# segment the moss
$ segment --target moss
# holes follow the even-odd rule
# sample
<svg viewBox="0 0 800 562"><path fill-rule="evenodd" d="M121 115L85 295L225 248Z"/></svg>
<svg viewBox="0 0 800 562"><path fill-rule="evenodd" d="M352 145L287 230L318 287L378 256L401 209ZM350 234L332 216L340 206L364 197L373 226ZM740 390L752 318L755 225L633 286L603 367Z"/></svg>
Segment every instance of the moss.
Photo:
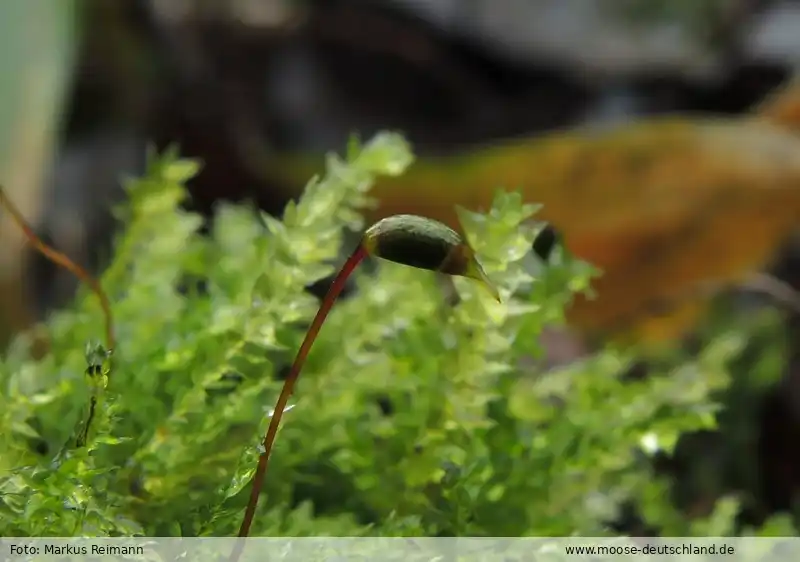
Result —
<svg viewBox="0 0 800 562"><path fill-rule="evenodd" d="M726 387L730 340L710 344L698 358L683 358L634 381L624 379L636 356L630 352L601 351L582 362L551 372L529 372L518 367L524 358L540 355L538 340L545 325L559 324L574 292L589 286L592 269L555 246L546 265L530 258L530 247L540 228L528 222L535 210L514 193L499 192L489 214L461 213L468 243L505 297L500 304L469 279L454 279L461 298L454 307L444 298L434 275L380 260L374 273L356 272L357 294L336 306L318 338L282 426L251 535L417 535L428 536L603 535L622 507L632 505L666 534L689 535L693 529L669 502L667 480L655 476L646 457L654 447L668 453L680 434L714 426L715 391ZM0 372L0 536L184 535L233 535L240 524L262 436L281 384L278 374L299 345L319 302L301 289L329 275L340 256L353 250L342 245L346 231L365 229L359 214L376 174L400 174L411 161L409 146L397 135L384 134L350 151L346 160L330 156L325 178L310 182L302 199L288 208L282 221L266 216L266 231L250 210L236 206L220 207L209 236L200 235L201 218L181 209L186 183L199 165L170 153L153 158L145 177L127 182L128 197L114 259L101 280L112 301L118 342L108 386L100 397L95 425L85 449L61 448L73 438L92 389L84 376L86 343L103 337L102 315L93 296L87 293L46 321L52 349L43 359L31 357L29 335L21 335L3 355ZM198 280L198 289L187 290L186 279ZM392 409L378 407L376 395Z"/></svg>

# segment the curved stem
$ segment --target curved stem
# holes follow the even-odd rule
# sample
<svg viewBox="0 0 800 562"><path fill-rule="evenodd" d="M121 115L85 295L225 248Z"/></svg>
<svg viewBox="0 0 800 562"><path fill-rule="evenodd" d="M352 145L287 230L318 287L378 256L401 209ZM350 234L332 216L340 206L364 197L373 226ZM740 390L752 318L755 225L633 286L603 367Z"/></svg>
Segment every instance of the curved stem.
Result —
<svg viewBox="0 0 800 562"><path fill-rule="evenodd" d="M2 186L0 186L0 204L8 210L16 224L20 227L31 246L51 261L69 271L92 290L99 300L105 319L106 348L112 351L116 345L113 327L113 319L109 300L98 281L92 277L89 273L64 254L52 248L46 244L38 237L19 211L7 196Z"/></svg>
<svg viewBox="0 0 800 562"><path fill-rule="evenodd" d="M301 345L280 393L263 442L264 449L260 456L253 481L253 485L243 521L240 528L238 536L243 538L248 536L267 469L271 451L273 447L281 418L309 352L323 324L349 277L358 265L368 255L365 246L361 243L346 261L337 275L323 300ZM235 562L241 553L241 547L237 542L237 546L231 556L230 561Z"/></svg>

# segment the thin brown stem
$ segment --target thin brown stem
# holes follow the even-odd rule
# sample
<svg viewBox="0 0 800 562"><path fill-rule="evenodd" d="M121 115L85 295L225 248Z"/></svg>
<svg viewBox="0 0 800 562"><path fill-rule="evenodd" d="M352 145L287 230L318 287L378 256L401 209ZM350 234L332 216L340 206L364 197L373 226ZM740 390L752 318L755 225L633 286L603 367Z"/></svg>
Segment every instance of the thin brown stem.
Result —
<svg viewBox="0 0 800 562"><path fill-rule="evenodd" d="M364 245L360 244L347 260L334 280L322 302L318 311L299 349L275 406L263 443L263 451L260 456L254 477L250 496L238 536L242 538L248 537L259 498L282 415L292 394L297 380L313 344L323 324L349 277L358 265L368 255ZM243 547L243 541L238 541L229 559L232 562L238 561Z"/></svg>
<svg viewBox="0 0 800 562"><path fill-rule="evenodd" d="M7 196L4 189L0 185L0 204L7 209L15 223L19 226L30 245L52 262L62 267L70 272L91 289L97 297L101 305L105 320L106 350L114 350L116 345L113 325L113 319L109 300L98 281L91 276L88 272L65 255L44 243L35 233L20 212Z"/></svg>

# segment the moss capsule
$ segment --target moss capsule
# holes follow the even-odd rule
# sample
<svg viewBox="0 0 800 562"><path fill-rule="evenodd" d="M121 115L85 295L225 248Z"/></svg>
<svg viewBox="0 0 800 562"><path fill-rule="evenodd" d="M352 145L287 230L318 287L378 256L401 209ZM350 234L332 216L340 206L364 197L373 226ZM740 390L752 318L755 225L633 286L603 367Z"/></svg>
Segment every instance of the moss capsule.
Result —
<svg viewBox="0 0 800 562"><path fill-rule="evenodd" d="M491 292L494 298L500 301L498 292L476 259L473 251L458 233L442 223L428 218L412 215L395 215L381 220L367 230L362 243L367 253L386 260L420 269L435 271L450 275L466 277L479 281Z"/></svg>
<svg viewBox="0 0 800 562"><path fill-rule="evenodd" d="M238 536L247 537L250 529L281 419L314 341L348 278L366 256L370 255L407 266L475 279L487 287L499 302L499 294L477 261L472 250L455 231L435 220L412 215L396 215L381 220L368 229L363 236L362 241L346 261L335 278L309 328L292 365L276 404L266 433L262 442L263 450L259 457L248 502ZM238 543L228 560L236 562L241 554L242 543Z"/></svg>

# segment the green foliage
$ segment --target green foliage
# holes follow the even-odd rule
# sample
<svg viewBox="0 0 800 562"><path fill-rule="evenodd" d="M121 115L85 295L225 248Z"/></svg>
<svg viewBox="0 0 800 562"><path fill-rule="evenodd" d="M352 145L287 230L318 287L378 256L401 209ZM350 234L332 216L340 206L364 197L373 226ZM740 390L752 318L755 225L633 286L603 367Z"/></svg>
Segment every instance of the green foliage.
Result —
<svg viewBox="0 0 800 562"><path fill-rule="evenodd" d="M436 536L604 535L628 504L669 535L731 532L732 500L722 503L707 523L690 523L671 502L667 480L653 473L651 455L671 450L681 433L714 426L717 412L715 393L728 387L728 365L742 349L742 338L721 337L676 369L667 361L646 380L625 380L634 356L609 350L562 369L544 371L538 342L544 326L562 323L564 308L575 291L586 290L594 271L559 248L546 266L528 252L539 226L530 222L536 208L522 204L519 194L499 192L488 215L462 212L463 225L486 270L502 291L503 303L496 303L476 282L455 278L459 303L449 304L435 275L386 262L356 274L358 294L337 304L311 353L279 435L252 532L257 535ZM219 208L209 235L200 235L201 218L182 209L185 183L199 167L170 153L151 159L146 176L126 183L129 201L120 214L125 226L113 261L101 280L113 303L118 343L86 449L73 447L93 386L84 374L90 343L102 335L102 317L94 297L87 293L46 322L52 349L43 359L31 358L29 336L18 337L0 365L0 536L229 536L238 530L267 419L281 386L280 374L291 360L319 303L302 288L333 273L347 231L364 229L357 209L369 203L368 190L376 175L402 173L412 160L409 148L400 137L384 133L362 147L351 145L346 161L331 155L324 180L312 180L300 202L289 205L282 221L265 215L267 232L252 211L230 204Z"/></svg>

